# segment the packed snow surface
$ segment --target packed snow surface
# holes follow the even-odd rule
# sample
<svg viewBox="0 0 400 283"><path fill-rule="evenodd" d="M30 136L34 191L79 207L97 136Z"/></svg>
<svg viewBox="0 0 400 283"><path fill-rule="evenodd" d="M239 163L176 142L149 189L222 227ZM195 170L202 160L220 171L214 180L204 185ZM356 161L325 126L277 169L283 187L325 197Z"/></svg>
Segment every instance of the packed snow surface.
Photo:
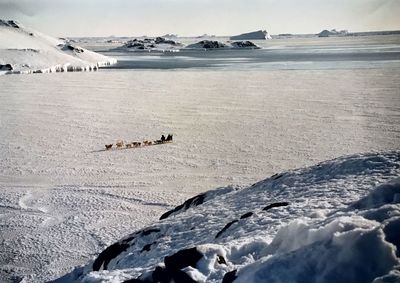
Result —
<svg viewBox="0 0 400 283"><path fill-rule="evenodd" d="M81 267L55 282L126 282L130 279L139 279L133 282L224 282L236 278L233 282L253 283L266 282L361 282L389 282L385 279L400 281L399 267L400 261L400 178L400 151L355 155L320 163L311 167L281 173L243 189L229 187L204 193L187 201L169 213L163 215L161 220L146 228L136 231L110 246L85 267Z"/></svg>
<svg viewBox="0 0 400 283"><path fill-rule="evenodd" d="M78 47L72 45L68 41L54 38L25 27L15 21L11 21L0 20L0 74L21 73L41 73L56 72L79 71L87 71L96 70L100 67L109 65L115 63L115 59ZM12 68L1 68L2 65L10 65Z"/></svg>
<svg viewBox="0 0 400 283"><path fill-rule="evenodd" d="M0 282L42 282L57 278L78 266L98 258L101 251L124 236L153 225L162 214L167 222L179 215L182 209L173 207L200 193L222 187L221 193L246 187L273 174L311 165L340 156L362 152L387 152L383 156L399 149L400 107L399 36L349 37L271 40L255 42L264 49L256 50L223 50L215 52L193 51L155 54L147 52L103 52L112 56L118 54L121 63L100 72L70 73L33 76L0 76ZM174 143L137 149L105 151L103 146L121 139L127 142L159 139L161 134L174 133ZM222 228L234 220L254 219L250 213L260 211L249 207L243 218L221 220L215 233L222 242L241 221L234 222L222 232ZM192 205L213 199L212 193L198 197L182 206L190 212ZM293 208L292 202L285 207L284 200L263 205L272 207L270 212ZM60 46L66 52L82 54L80 46ZM193 266L184 270L197 278L205 278ZM95 265L103 270L108 263L100 258ZM143 253L153 250L154 246L146 242ZM282 217L282 226L291 224L290 218ZM379 177L374 186L386 182L386 177ZM245 266L238 264L238 274L244 274ZM100 48L115 46L102 40ZM196 259L200 253L193 249L183 253L193 253ZM163 262L164 258L155 258L154 262Z"/></svg>

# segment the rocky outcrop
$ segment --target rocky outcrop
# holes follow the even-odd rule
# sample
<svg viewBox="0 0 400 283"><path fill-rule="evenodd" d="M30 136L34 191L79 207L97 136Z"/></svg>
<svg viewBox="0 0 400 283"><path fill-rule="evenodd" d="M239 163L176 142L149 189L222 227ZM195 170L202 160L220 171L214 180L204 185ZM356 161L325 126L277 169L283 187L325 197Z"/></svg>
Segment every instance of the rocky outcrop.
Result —
<svg viewBox="0 0 400 283"><path fill-rule="evenodd" d="M0 64L0 71L12 71L13 69L12 65L10 64Z"/></svg>
<svg viewBox="0 0 400 283"><path fill-rule="evenodd" d="M220 49L227 48L228 46L222 42L209 40L203 40L201 41L187 46L186 48L193 49Z"/></svg>
<svg viewBox="0 0 400 283"><path fill-rule="evenodd" d="M235 41L237 42L232 42L231 44L233 48L237 48L252 49L257 49L261 48L259 47L252 42L250 41Z"/></svg>
<svg viewBox="0 0 400 283"><path fill-rule="evenodd" d="M376 183L398 178L400 151L381 154L355 155L321 163L311 167L294 170L272 176L249 187L220 189L197 196L180 205L155 225L132 234L105 249L93 263L77 268L71 273L56 281L57 283L76 282L172 282L267 282L314 282L319 280L327 283L346 282L397 282L400 277L398 271L400 242L398 238L400 226L399 210L400 206L400 178L374 188Z"/></svg>
<svg viewBox="0 0 400 283"><path fill-rule="evenodd" d="M154 38L150 38L138 39L136 38L132 40L127 41L122 47L116 48L118 49L125 48L133 50L140 50L169 49L173 49L177 47L182 46L182 44L173 40L164 38L165 37L158 37Z"/></svg>
<svg viewBox="0 0 400 283"><path fill-rule="evenodd" d="M4 20L0 19L0 26L3 26L15 28L19 29L20 27L19 23L13 20Z"/></svg>
<svg viewBox="0 0 400 283"><path fill-rule="evenodd" d="M58 46L62 49L60 50L67 51L67 50L72 51L78 53L83 53L84 51L84 49L79 47L74 46L69 44L62 44Z"/></svg>

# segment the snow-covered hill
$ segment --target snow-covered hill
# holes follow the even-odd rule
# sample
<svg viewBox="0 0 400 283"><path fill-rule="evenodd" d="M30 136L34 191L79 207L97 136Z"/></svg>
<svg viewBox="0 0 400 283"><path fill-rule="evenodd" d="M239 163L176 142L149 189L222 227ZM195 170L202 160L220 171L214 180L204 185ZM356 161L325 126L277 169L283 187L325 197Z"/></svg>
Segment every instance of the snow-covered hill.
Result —
<svg viewBox="0 0 400 283"><path fill-rule="evenodd" d="M311 167L278 174L244 189L229 187L204 193L190 199L173 210L162 215L160 221L149 227L131 234L110 246L86 266L77 268L55 282L239 282L399 282L400 278L400 171L400 151L376 153L348 156L321 163Z"/></svg>
<svg viewBox="0 0 400 283"><path fill-rule="evenodd" d="M25 27L15 21L7 20L0 20L0 74L19 73L37 73L98 70L96 68L116 63L115 59L72 45L68 40L57 39L40 33L31 29Z"/></svg>

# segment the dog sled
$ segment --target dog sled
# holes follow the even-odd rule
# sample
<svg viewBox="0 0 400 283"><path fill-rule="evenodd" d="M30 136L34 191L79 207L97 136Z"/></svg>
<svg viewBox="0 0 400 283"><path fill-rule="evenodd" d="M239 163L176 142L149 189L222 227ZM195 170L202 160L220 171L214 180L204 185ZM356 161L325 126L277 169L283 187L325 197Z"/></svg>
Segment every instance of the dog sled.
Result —
<svg viewBox="0 0 400 283"><path fill-rule="evenodd" d="M122 150L127 149L134 149L141 148L149 146L159 145L171 143L173 142L173 135L169 134L166 138L163 134L159 140L146 140L139 142L135 141L127 143L122 140L118 140L113 144L106 144L105 147L106 148L102 151Z"/></svg>

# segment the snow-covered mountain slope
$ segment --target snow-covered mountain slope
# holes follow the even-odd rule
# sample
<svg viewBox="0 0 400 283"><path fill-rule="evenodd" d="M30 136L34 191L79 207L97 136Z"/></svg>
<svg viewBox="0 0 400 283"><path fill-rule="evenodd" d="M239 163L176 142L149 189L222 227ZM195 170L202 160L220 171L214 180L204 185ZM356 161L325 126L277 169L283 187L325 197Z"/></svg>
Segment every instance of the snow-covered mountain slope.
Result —
<svg viewBox="0 0 400 283"><path fill-rule="evenodd" d="M82 71L95 70L99 67L112 64L116 62L116 60L94 52L78 47L72 45L66 40L57 39L40 33L25 27L14 21L10 21L0 20L0 73L36 73L74 71Z"/></svg>
<svg viewBox="0 0 400 283"><path fill-rule="evenodd" d="M191 199L172 211L163 215L160 221L149 227L131 234L107 248L88 265L77 269L54 282L247 282L400 282L400 195L400 151L389 152L355 155L324 162L311 167L278 174L244 189L227 188L205 193Z"/></svg>

